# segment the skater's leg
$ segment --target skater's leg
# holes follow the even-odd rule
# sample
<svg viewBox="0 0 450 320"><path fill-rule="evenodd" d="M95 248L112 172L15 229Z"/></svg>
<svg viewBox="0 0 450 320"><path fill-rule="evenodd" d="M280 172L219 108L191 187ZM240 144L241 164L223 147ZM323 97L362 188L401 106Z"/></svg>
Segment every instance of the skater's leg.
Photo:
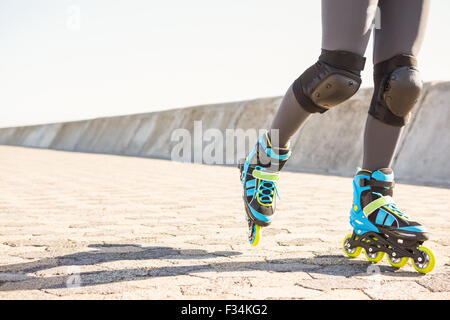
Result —
<svg viewBox="0 0 450 320"><path fill-rule="evenodd" d="M429 14L430 4L430 0L397 0L393 1L387 0L380 0L379 5L381 15L380 28L375 29L373 63L376 64L400 54L409 54L417 56L422 46Z"/></svg>
<svg viewBox="0 0 450 320"><path fill-rule="evenodd" d="M322 54L323 59L318 59L328 63L333 60L331 64L334 68L330 72L338 75L337 84L344 79L348 80L349 72L352 80L356 85L349 91L345 88L340 92L335 92L329 97L332 102L329 107L327 101L311 101L310 92L299 92L302 88L309 87L307 81L317 82L314 72L318 68L316 64L306 71L287 91L276 114L270 130L278 130L278 146L286 146L292 137L313 112L324 112L329 108L349 98L359 88L358 77L364 63L363 57L370 35L370 28L376 12L377 0L322 0L322 49L331 52L337 51L347 53L343 55ZM343 64L336 65L332 64L337 60Z"/></svg>
<svg viewBox="0 0 450 320"><path fill-rule="evenodd" d="M284 96L281 103L279 108L271 125L271 130L278 130L278 146L286 146L291 138L298 130L305 121L310 117L311 113L302 108L296 99L291 85ZM275 139L273 139L273 145L277 145ZM276 136L275 134L271 134L271 136Z"/></svg>
<svg viewBox="0 0 450 320"><path fill-rule="evenodd" d="M381 16L380 24L380 28L375 30L374 61L375 69L383 63L400 55L404 55L416 57L422 44L426 26L430 3L429 0L400 0L392 1L380 0L379 4ZM382 112L376 111L368 115L366 123L364 138L364 145L363 168L373 171L391 166L394 154L404 125L403 121L398 121L395 123L388 121L381 116ZM403 112L408 111L414 106L413 99L403 107ZM415 77L419 74L415 71L413 74L409 74L406 83L412 81L411 77ZM412 94L416 94L417 86L413 85L409 91L413 90ZM400 94L408 94L408 90ZM374 95L379 94L376 89ZM383 81L383 79L379 78L374 81L380 80ZM379 115L377 118L372 115Z"/></svg>
<svg viewBox="0 0 450 320"><path fill-rule="evenodd" d="M365 52L370 37L372 24L374 20L377 8L378 0L322 0L322 48L329 50L340 50L352 52L363 56Z"/></svg>
<svg viewBox="0 0 450 320"><path fill-rule="evenodd" d="M382 168L387 168L391 167L393 158L403 127L393 126L384 123L368 114L365 127L364 138L363 168L372 171Z"/></svg>
<svg viewBox="0 0 450 320"><path fill-rule="evenodd" d="M410 258L414 267L419 273L427 273L433 270L436 261L433 252L421 244L428 239L427 231L420 223L412 220L397 207L393 199L394 174L390 166L402 128L407 122L409 113L419 97L422 86L418 71L416 58L423 38L429 5L429 0L380 0L381 28L375 31L374 65L374 92L366 125L364 152L364 169L357 172L353 181L354 199L350 215L350 222L354 229L353 234L346 237L344 241L344 251L351 257L356 257L363 247L369 261L378 263L387 253L389 263L396 268L402 268Z"/></svg>

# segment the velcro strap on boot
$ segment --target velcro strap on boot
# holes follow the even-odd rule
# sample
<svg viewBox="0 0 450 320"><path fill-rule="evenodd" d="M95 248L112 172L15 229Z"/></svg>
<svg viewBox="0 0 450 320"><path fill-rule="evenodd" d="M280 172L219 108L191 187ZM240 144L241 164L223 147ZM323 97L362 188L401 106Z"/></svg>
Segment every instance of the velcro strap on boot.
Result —
<svg viewBox="0 0 450 320"><path fill-rule="evenodd" d="M362 187L366 186L377 187L393 188L395 184L395 182L393 181L383 181L371 179L360 179L359 181L359 185Z"/></svg>
<svg viewBox="0 0 450 320"><path fill-rule="evenodd" d="M261 180L272 181L278 181L279 179L279 172L268 171L264 171L255 169L254 171L253 169L252 175L253 177Z"/></svg>
<svg viewBox="0 0 450 320"><path fill-rule="evenodd" d="M383 196L373 201L366 205L363 209L364 214L367 216L376 210L381 207L389 204L393 204L394 202L393 198L390 196Z"/></svg>

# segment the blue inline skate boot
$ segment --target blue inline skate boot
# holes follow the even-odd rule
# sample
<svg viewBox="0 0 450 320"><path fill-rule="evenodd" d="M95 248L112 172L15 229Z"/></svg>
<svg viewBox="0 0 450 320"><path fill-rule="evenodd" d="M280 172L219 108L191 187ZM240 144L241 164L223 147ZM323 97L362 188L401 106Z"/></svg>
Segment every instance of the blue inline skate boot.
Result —
<svg viewBox="0 0 450 320"><path fill-rule="evenodd" d="M400 268L406 265L410 258L414 268L421 273L427 273L433 270L435 263L435 258L433 252L421 244L429 238L424 227L411 219L396 207L393 199L394 175L390 168L384 168L373 172L367 170L359 169L353 180L353 206L350 212L350 223L353 228L353 233L346 236L343 243L343 249L348 256L353 258L358 256L363 249L368 260L374 263L381 261L386 253L389 263L396 268Z"/></svg>
<svg viewBox="0 0 450 320"><path fill-rule="evenodd" d="M278 194L276 182L279 178L279 172L289 158L291 154L288 146L281 148L272 147L268 131L258 139L258 141L256 145L245 160L241 160L238 166L240 170L240 178L243 185L243 197L249 229L249 241L252 246L258 245L261 237L261 227L269 226L274 216L276 204L276 198Z"/></svg>

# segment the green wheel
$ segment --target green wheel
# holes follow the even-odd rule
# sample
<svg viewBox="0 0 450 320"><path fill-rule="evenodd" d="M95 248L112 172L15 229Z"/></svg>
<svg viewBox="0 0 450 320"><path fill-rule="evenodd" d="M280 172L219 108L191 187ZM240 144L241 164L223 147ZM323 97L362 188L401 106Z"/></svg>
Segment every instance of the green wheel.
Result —
<svg viewBox="0 0 450 320"><path fill-rule="evenodd" d="M385 252L380 251L373 253L367 252L367 250L364 250L367 260L373 263L377 263L381 261L383 258L385 254Z"/></svg>
<svg viewBox="0 0 450 320"><path fill-rule="evenodd" d="M396 268L400 268L404 267L407 263L409 259L408 257L404 257L400 258L393 257L390 255L388 255L387 258L390 265Z"/></svg>
<svg viewBox="0 0 450 320"><path fill-rule="evenodd" d="M431 272L434 269L436 261L433 253L429 248L422 246L421 245L418 249L421 253L421 257L416 260L417 259L412 259L412 263L414 268L420 273L424 273L423 274Z"/></svg>
<svg viewBox="0 0 450 320"><path fill-rule="evenodd" d="M260 225L257 225L253 223L249 227L249 239L251 246L256 246L259 244L261 237L261 231L262 229Z"/></svg>
<svg viewBox="0 0 450 320"><path fill-rule="evenodd" d="M369 261L373 263L377 263L381 261L383 258L385 254L386 253L381 251L375 252L370 252L372 249L370 246L368 250L365 249L364 252L367 259ZM364 242L370 243L372 240L370 239L368 239ZM377 238L373 238L374 242L375 241L379 240ZM376 247L380 248L379 246Z"/></svg>
<svg viewBox="0 0 450 320"><path fill-rule="evenodd" d="M348 234L344 239L343 244L343 249L346 255L350 257L350 258L354 258L358 257L361 253L362 249L361 247L351 248L350 249L350 245L349 241L352 236L352 234Z"/></svg>

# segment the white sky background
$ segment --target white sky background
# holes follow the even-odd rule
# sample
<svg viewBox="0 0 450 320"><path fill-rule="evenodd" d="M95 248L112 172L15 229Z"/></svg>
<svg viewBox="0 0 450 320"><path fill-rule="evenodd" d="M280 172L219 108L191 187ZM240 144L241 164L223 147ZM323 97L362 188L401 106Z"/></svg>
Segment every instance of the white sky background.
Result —
<svg viewBox="0 0 450 320"><path fill-rule="evenodd" d="M198 0L0 0L0 127L75 120L104 116L138 113L195 105L249 99L283 94L290 84L309 66L316 61L320 52L321 38L320 0L230 0L226 1ZM448 58L450 52L448 19L450 0L433 0L427 35L418 61L424 81L439 80L450 80L450 64ZM370 42L366 54L368 63L363 74L363 86L372 86L372 45ZM73 22L74 12L69 8L80 8L79 30Z"/></svg>

